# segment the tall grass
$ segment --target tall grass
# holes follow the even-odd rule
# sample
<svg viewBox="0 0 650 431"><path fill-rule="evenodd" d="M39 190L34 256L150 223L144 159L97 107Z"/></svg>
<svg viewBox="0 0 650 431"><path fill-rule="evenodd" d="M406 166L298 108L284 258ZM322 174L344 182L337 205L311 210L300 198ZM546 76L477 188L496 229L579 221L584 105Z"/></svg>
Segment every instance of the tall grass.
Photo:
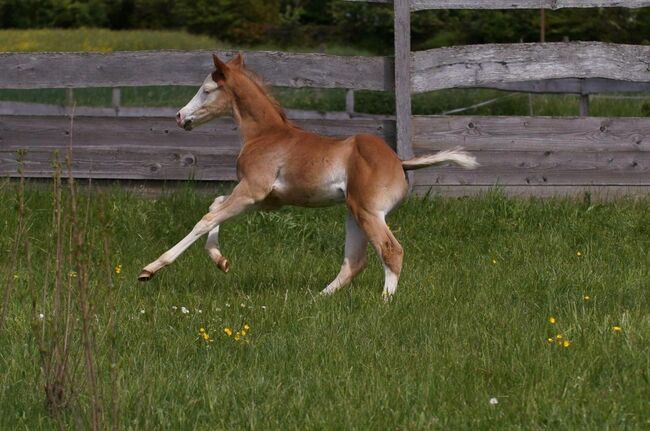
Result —
<svg viewBox="0 0 650 431"><path fill-rule="evenodd" d="M135 280L142 267L186 234L211 203L213 196L194 192L189 185L150 200L117 186L93 193L80 188L78 197L89 212L87 232L90 269L105 274L105 247L110 251L110 266L123 265L110 291L98 289L92 318L96 325L98 385L118 393L115 409L121 428L164 429L567 429L647 429L650 409L650 303L647 295L650 201L643 199L599 203L559 199L512 200L497 192L474 198L410 200L388 220L406 250L404 271L395 301L387 306L380 299L383 272L371 250L368 267L351 286L330 298L318 299L318 292L336 275L342 259L344 208L311 210L291 208L272 213L253 213L223 225L221 243L233 266L229 274L221 274L198 244L146 285ZM20 284L13 294L0 349L0 428L50 429L53 423L42 403L37 352L29 340L32 295ZM44 282L44 263L54 244L45 233L51 228L52 193L45 186L27 183L25 196L27 236L33 244L31 282L39 286ZM0 248L7 251L17 220L15 208L0 205ZM0 189L0 199L9 202L14 194L14 184ZM232 338L246 323L251 326L243 342ZM118 332L107 336L112 309ZM571 343L566 348L555 340L558 334ZM2 280L11 268L0 264ZM66 424L74 424L74 414L66 415ZM98 239L107 231L108 246ZM204 340L202 328L214 342Z"/></svg>

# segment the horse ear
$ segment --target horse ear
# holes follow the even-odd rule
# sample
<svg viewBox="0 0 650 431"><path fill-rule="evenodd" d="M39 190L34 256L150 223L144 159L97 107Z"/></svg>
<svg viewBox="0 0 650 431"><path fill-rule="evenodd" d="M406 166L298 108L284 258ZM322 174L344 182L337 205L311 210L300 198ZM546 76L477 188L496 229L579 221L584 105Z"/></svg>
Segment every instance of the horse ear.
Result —
<svg viewBox="0 0 650 431"><path fill-rule="evenodd" d="M216 71L212 73L212 77L215 82L224 81L229 71L228 65L219 59L217 55L213 53L213 60Z"/></svg>
<svg viewBox="0 0 650 431"><path fill-rule="evenodd" d="M229 67L231 65L240 69L244 67L244 60L242 52L238 52L228 63Z"/></svg>

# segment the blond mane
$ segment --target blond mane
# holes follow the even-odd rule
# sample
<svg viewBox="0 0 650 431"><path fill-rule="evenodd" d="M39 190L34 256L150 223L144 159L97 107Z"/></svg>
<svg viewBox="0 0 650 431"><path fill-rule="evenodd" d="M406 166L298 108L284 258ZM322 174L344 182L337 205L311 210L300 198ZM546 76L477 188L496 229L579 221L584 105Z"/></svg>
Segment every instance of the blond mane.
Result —
<svg viewBox="0 0 650 431"><path fill-rule="evenodd" d="M242 68L242 70L244 73L259 90L271 103L273 107L279 115L284 123L294 128L300 128L289 120L283 108L279 102L271 95L267 85L266 85L261 77L248 69Z"/></svg>

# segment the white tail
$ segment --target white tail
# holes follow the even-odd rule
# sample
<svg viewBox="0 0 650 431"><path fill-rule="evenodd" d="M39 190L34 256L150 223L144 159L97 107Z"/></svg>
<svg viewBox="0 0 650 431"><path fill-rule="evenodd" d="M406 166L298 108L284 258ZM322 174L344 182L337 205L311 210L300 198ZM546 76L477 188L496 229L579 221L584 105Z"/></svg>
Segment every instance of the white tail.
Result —
<svg viewBox="0 0 650 431"><path fill-rule="evenodd" d="M453 162L466 169L473 169L479 166L476 158L460 148L454 148L456 149L442 151L435 154L418 157L401 162L404 170L413 170L422 168L446 162Z"/></svg>

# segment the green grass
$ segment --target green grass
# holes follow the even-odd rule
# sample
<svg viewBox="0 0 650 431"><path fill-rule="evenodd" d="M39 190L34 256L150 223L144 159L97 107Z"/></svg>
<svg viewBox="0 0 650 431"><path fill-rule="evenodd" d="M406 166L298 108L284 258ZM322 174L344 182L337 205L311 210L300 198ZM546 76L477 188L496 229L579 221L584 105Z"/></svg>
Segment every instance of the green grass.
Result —
<svg viewBox="0 0 650 431"><path fill-rule="evenodd" d="M173 49L186 50L224 48L223 44L207 36L195 35L180 31L128 30L122 30L118 31L105 29L87 28L79 29L32 29L28 30L8 29L0 29L0 51L5 52L74 52L78 51L91 52L133 51L144 50Z"/></svg>
<svg viewBox="0 0 650 431"><path fill-rule="evenodd" d="M150 200L116 186L83 198L80 208L90 207L90 246L100 267L101 231L109 233L111 262L124 267L110 296L99 295L101 280L94 280L99 371L103 386L108 387L111 361L105 327L113 308L118 322L116 367L121 428L167 429L648 429L650 417L650 301L649 292L650 200L623 200L600 204L560 199L515 201L494 192L478 198L411 200L391 216L389 222L406 249L404 270L396 298L389 306L380 300L383 273L372 251L369 266L348 288L330 298L318 299L318 292L336 275L343 256L344 208L312 210L289 208L273 213L252 213L222 226L221 246L233 264L230 274L220 274L198 243L146 285L134 281L141 268L186 234L210 204L212 196L195 192L190 185ZM50 192L43 186L32 185L27 188L28 226L34 267L29 275L23 267L11 305L7 331L0 335L0 429L51 429L53 425L44 408L37 354L32 335L32 296L25 280L28 274L39 289L43 282L46 255L53 253ZM8 275L12 236L16 220L13 183L0 184L0 251L0 280ZM248 344L237 343L222 333L224 327L239 328L245 321L251 324ZM572 343L568 349L546 341L559 332ZM207 348L197 335L202 326L216 339ZM35 312L49 313L38 298ZM99 207L105 209L106 222L98 222ZM622 326L622 333L612 332L614 324ZM557 325L548 323L549 316L557 317ZM181 305L191 311L182 315Z"/></svg>

